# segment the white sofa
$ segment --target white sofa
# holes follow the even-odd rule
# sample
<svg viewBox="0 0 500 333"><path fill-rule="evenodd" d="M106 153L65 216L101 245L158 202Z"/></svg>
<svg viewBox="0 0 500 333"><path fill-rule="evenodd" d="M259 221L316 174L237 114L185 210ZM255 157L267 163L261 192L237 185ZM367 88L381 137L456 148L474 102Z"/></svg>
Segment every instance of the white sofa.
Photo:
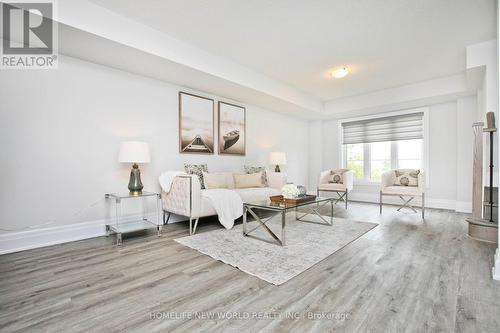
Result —
<svg viewBox="0 0 500 333"><path fill-rule="evenodd" d="M321 172L319 177L317 190L317 194L319 197L321 192L333 192L337 193L338 197L336 203L342 200L346 201L345 202L345 207L347 210L348 200L348 192L353 189L353 182L354 176L352 171L347 171L343 172L343 183L329 183L330 176L332 171L338 171L329 169Z"/></svg>
<svg viewBox="0 0 500 333"><path fill-rule="evenodd" d="M168 193L162 191L163 219L163 223L167 224L171 214L174 214L188 217L190 225L190 235L194 234L200 217L218 215L209 200L202 195L203 189L201 189L200 181L196 175L179 175L174 180ZM282 173L267 172L268 187L234 188L233 173L223 173L226 177L226 184L227 188L233 190L240 195L243 202L253 202L267 199L271 196L281 194L281 189L286 183L286 174Z"/></svg>

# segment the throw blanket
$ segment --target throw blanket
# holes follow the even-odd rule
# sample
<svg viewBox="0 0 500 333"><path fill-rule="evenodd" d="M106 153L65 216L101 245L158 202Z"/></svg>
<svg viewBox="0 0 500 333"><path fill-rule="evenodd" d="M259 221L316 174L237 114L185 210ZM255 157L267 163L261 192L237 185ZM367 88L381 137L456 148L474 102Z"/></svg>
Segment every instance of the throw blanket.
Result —
<svg viewBox="0 0 500 333"><path fill-rule="evenodd" d="M167 193L170 192L171 186L173 181L178 175L182 175L186 173L185 172L179 171L167 171L162 173L159 177L159 182L161 187L163 191Z"/></svg>
<svg viewBox="0 0 500 333"><path fill-rule="evenodd" d="M202 196L208 198L217 213L220 223L227 229L231 229L234 225L234 221L238 218L243 215L243 203L241 197L234 191L227 189L208 189L202 191Z"/></svg>

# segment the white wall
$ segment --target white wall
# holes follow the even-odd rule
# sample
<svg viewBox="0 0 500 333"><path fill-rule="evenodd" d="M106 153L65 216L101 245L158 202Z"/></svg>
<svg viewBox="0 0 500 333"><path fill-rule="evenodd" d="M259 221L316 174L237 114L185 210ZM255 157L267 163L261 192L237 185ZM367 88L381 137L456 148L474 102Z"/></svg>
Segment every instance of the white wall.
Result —
<svg viewBox="0 0 500 333"><path fill-rule="evenodd" d="M457 153L456 162L457 168L456 177L457 193L456 200L457 211L468 212L472 212L472 176L473 154L472 156L473 146L472 123L477 122L477 98L471 97L457 99L457 122L456 141Z"/></svg>
<svg viewBox="0 0 500 333"><path fill-rule="evenodd" d="M495 74L496 82L499 87L500 85L500 43L499 39L500 35L500 1L496 0L497 18L497 40L496 38L497 46L497 50L496 48L497 53L495 58L495 62L497 66L497 70ZM500 248L497 248L496 253L494 259L495 263L492 270L493 278L500 281ZM500 95L497 90L497 105L500 105ZM498 233L498 244L500 244L500 227ZM499 141L499 135L497 134L495 138ZM497 155L500 155L500 148L497 152ZM498 127L498 119L497 122L497 129ZM498 144L497 147L500 147Z"/></svg>
<svg viewBox="0 0 500 333"><path fill-rule="evenodd" d="M187 89L68 57L60 56L59 69L47 71L43 70L3 71L0 75L0 146L2 154L2 183L0 217L2 233L6 230L24 230L42 225L49 227L102 219L108 215L103 197L105 192L126 191L130 166L117 163L117 153L120 141L135 139L149 142L152 153L152 163L141 167L145 189L158 191L157 177L164 170L181 169L184 163L207 163L209 171L242 170L243 164L268 165L268 152L273 150L286 151L288 163L284 168L292 182L308 184L308 125L306 121L247 105L247 153L245 157L234 156L178 154L178 91Z"/></svg>
<svg viewBox="0 0 500 333"><path fill-rule="evenodd" d="M323 163L323 158L325 155L323 149L324 145L323 138L324 138L323 131L323 121L311 121L309 124L309 139L310 145L308 158L309 164L309 189L311 193L314 193L317 186L319 173L322 171Z"/></svg>
<svg viewBox="0 0 500 333"><path fill-rule="evenodd" d="M429 171L429 181L426 196L427 206L432 207L452 209L469 212L471 207L472 151L472 122L477 118L477 104L475 96L461 98L456 102L443 103L429 106ZM322 170L340 167L339 154L338 119L323 121L322 133L323 137L323 155L321 161L313 155L310 165L322 163ZM379 198L379 187L375 185L365 185L357 184L351 194L351 199L363 201L378 202ZM310 132L318 126L310 122Z"/></svg>

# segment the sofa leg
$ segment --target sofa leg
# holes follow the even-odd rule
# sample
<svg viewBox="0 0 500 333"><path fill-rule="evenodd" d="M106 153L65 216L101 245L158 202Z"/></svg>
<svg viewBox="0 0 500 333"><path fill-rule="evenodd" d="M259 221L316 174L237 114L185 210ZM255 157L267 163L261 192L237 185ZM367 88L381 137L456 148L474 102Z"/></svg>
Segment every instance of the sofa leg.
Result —
<svg viewBox="0 0 500 333"><path fill-rule="evenodd" d="M190 218L189 222L190 226L190 235L194 235L195 234L199 219L199 218L194 219ZM194 226L193 225L193 220L195 221Z"/></svg>
<svg viewBox="0 0 500 333"><path fill-rule="evenodd" d="M382 191L380 191L380 195L379 204L380 208L379 206L380 214L382 214Z"/></svg>
<svg viewBox="0 0 500 333"><path fill-rule="evenodd" d="M163 211L163 225L167 225L171 216L171 213L169 212Z"/></svg>
<svg viewBox="0 0 500 333"><path fill-rule="evenodd" d="M199 220L199 218L196 218L193 230L193 234L197 233L196 232L197 227Z"/></svg>

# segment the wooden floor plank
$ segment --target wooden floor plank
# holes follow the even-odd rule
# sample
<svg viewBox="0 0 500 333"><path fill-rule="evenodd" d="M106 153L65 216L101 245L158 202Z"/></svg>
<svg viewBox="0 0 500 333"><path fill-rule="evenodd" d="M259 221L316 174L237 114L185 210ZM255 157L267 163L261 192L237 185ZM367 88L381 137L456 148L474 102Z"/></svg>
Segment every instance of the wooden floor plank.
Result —
<svg viewBox="0 0 500 333"><path fill-rule="evenodd" d="M107 332L111 331L156 332L404 332L500 332L500 283L491 280L491 269L495 245L479 242L466 237L466 214L429 208L425 222L420 219L420 215L396 212L395 207L387 206L381 216L375 204L351 203L347 211L338 206L334 216L375 223L379 226L281 286L275 286L177 243L173 239L187 235L187 223L178 223L167 226L159 239L151 233L135 235L124 240L123 247L116 246L114 237L102 237L0 256L0 332ZM213 218L200 221L199 232L207 232L221 227ZM239 318L223 319L216 316L229 313L240 314ZM173 318L154 318L151 314L176 314ZM188 319L196 313L214 316L209 318Z"/></svg>

